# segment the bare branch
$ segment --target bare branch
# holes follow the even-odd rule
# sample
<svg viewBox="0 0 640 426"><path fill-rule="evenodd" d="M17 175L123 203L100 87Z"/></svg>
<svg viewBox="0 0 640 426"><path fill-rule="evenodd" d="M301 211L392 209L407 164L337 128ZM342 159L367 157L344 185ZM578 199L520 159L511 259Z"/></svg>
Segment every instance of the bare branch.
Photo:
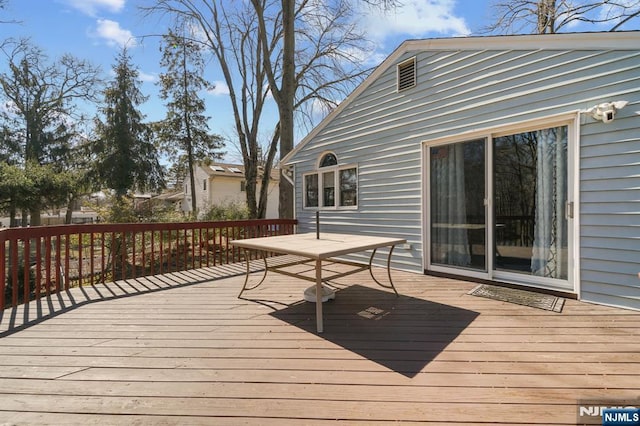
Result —
<svg viewBox="0 0 640 426"><path fill-rule="evenodd" d="M198 0L157 0L146 12L168 16L185 24L196 26L201 34L201 39L216 59L229 89L229 98L234 116L234 129L247 173L247 200L250 213L261 214L263 202L255 202L254 183L258 175L257 166L260 152L259 135L266 133L264 115L267 102L272 98L278 106L280 119L276 127L267 130L273 137L269 146L266 164L273 164L280 138L280 156L293 144L293 137L287 136L293 125L284 120L287 109L294 110L302 124L310 126L321 117L314 111L314 105L324 105L329 109L334 107L371 71L362 63L371 47L354 23L357 17L354 7L349 0L331 0L325 1L301 0L292 5L291 0L252 0L248 2L221 2ZM294 60L290 69L286 59L285 26L285 3L293 7L295 38ZM372 7L389 8L397 6L398 0L365 0ZM286 73L293 71L292 88L286 84Z"/></svg>
<svg viewBox="0 0 640 426"><path fill-rule="evenodd" d="M521 33L555 33L568 30L572 24L578 23L598 25L609 24L613 25L610 31L615 31L619 29L630 21L640 16L640 0L634 0L534 0L501 0L493 3L496 18L492 23L482 29L480 33L500 33L504 34Z"/></svg>

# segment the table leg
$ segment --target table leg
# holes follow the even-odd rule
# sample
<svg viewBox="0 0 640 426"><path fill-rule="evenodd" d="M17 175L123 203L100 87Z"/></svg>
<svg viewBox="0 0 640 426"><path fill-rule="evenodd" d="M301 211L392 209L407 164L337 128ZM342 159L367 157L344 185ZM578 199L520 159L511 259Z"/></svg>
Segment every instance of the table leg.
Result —
<svg viewBox="0 0 640 426"><path fill-rule="evenodd" d="M391 274L391 267L390 269L392 255L395 245L390 247L390 249L387 258L387 274L388 280L390 285L386 285L379 281L373 274L372 265L374 257L376 253L377 249L374 249L369 261L369 272L373 280L380 286L385 288L392 289L397 297L400 297L394 285Z"/></svg>
<svg viewBox="0 0 640 426"><path fill-rule="evenodd" d="M323 332L323 322L322 301L323 297L322 280L322 260L318 259L316 261L316 310L317 330L318 334Z"/></svg>
<svg viewBox="0 0 640 426"><path fill-rule="evenodd" d="M266 253L263 253L264 268L264 272L262 277L260 281L256 285L249 287L247 286L251 272L250 271L250 252L248 249L244 249L245 253L246 263L246 268L245 279L244 284L238 296L239 299L245 290L250 290L254 289L264 282L267 274L268 268L266 257Z"/></svg>

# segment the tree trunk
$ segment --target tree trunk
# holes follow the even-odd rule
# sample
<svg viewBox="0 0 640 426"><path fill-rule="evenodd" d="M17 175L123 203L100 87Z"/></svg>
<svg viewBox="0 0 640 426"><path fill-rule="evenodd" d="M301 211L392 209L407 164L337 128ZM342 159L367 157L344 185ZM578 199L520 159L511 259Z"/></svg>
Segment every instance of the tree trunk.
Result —
<svg viewBox="0 0 640 426"><path fill-rule="evenodd" d="M538 3L537 18L537 30L538 34L548 34L555 33L555 18L557 13L556 6L556 0L542 0Z"/></svg>
<svg viewBox="0 0 640 426"><path fill-rule="evenodd" d="M41 213L40 208L36 207L32 207L29 212L30 214L30 226L40 226L41 224Z"/></svg>
<svg viewBox="0 0 640 426"><path fill-rule="evenodd" d="M249 162L245 162L245 188L247 208L249 211L249 219L256 219L260 218L256 201L257 185L257 161L251 160Z"/></svg>
<svg viewBox="0 0 640 426"><path fill-rule="evenodd" d="M198 207L196 197L197 192L195 186L194 164L193 141L187 103L186 105L186 101L182 108L183 112L183 118L186 134L187 152L190 181L191 191L191 207L193 220L197 220L198 216ZM182 97L184 101L188 95L187 66L187 58L185 41L183 36L182 43L182 88L183 92ZM207 186L206 191L210 190ZM202 197L206 197L205 193Z"/></svg>
<svg viewBox="0 0 640 426"><path fill-rule="evenodd" d="M282 97L279 106L280 129L281 133L280 138L280 159L282 160L288 153L292 151L294 143L294 128L293 111L295 91L295 0L282 0L284 44L283 46L282 93ZM280 170L279 193L279 218L293 218L294 214L293 203L293 198L294 194L293 187L284 176L282 170Z"/></svg>
<svg viewBox="0 0 640 426"><path fill-rule="evenodd" d="M65 224L71 224L72 222L73 210L73 206L75 202L75 197L72 197L69 201L67 207L65 217Z"/></svg>
<svg viewBox="0 0 640 426"><path fill-rule="evenodd" d="M16 220L17 212L17 208L15 203L16 202L12 200L10 205L9 214L10 219L9 222L9 227L16 227L17 225Z"/></svg>
<svg viewBox="0 0 640 426"><path fill-rule="evenodd" d="M261 181L261 187L259 197L258 211L257 218L262 219L266 218L267 209L268 201L268 194L270 178L269 173L270 175L270 169L264 168L263 175Z"/></svg>
<svg viewBox="0 0 640 426"><path fill-rule="evenodd" d="M195 184L194 165L194 161L193 154L190 144L187 151L188 159L188 163L190 183L191 201L191 215L195 220L198 214L197 210L196 189ZM207 187L207 192L209 189Z"/></svg>

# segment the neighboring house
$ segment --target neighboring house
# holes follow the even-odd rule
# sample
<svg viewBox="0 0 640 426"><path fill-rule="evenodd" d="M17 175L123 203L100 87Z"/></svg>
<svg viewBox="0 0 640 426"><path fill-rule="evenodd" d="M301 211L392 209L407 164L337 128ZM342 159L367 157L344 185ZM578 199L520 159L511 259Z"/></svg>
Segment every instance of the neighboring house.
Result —
<svg viewBox="0 0 640 426"><path fill-rule="evenodd" d="M195 167L196 200L198 211L203 214L213 206L236 204L246 205L246 182L244 172L244 166L239 165L214 163L209 165L201 164ZM271 174L268 192L268 198L266 218L278 218L278 213L279 191L278 192L279 174L275 169ZM182 204L183 211L187 212L191 211L191 198L190 181L187 175L184 180L184 198ZM260 191L261 186L259 182L256 191Z"/></svg>
<svg viewBox="0 0 640 426"><path fill-rule="evenodd" d="M159 206L165 208L173 207L177 211L182 211L182 205L184 198L183 192L178 192L173 191L169 192L164 192L151 198L154 206Z"/></svg>
<svg viewBox="0 0 640 426"><path fill-rule="evenodd" d="M295 207L300 232L313 232L315 211L320 210L322 231L370 234L407 238L408 245L394 251L394 267L420 272L508 283L575 294L580 300L640 310L640 53L640 32L620 32L460 38L405 41L376 70L281 162L292 169L296 184Z"/></svg>

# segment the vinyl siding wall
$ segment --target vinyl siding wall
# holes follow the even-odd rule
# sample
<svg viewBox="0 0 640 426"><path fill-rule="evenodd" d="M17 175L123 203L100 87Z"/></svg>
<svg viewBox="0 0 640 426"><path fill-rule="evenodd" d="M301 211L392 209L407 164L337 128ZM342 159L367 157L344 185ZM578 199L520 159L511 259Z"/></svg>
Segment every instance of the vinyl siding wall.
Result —
<svg viewBox="0 0 640 426"><path fill-rule="evenodd" d="M640 107L640 70L636 70L636 82L637 92L633 95L625 95L620 98L635 102L619 112L615 121L609 124L585 124L582 128L581 153L581 277L582 300L611 305L640 309L640 280L638 276L640 269L640 116L638 111Z"/></svg>
<svg viewBox="0 0 640 426"><path fill-rule="evenodd" d="M403 52L361 90L335 115L289 160L295 167L296 191L296 210L300 232L313 232L315 209L303 209L303 174L315 171L319 156L326 151L335 152L340 164L357 164L359 173L358 210L321 210L321 229L325 231L348 232L405 237L412 247L394 252L394 266L421 272L423 267L423 187L422 142L479 131L500 131L501 127L583 110L606 101L627 100L631 103L618 114L614 123L604 124L582 114L580 160L580 238L582 242L581 269L584 299L638 307L640 281L637 277L640 248L640 149L638 145L640 97L640 51L584 50L434 50ZM396 91L396 64L413 56L417 56L417 87L400 92ZM626 294L626 299L609 300L602 293Z"/></svg>

